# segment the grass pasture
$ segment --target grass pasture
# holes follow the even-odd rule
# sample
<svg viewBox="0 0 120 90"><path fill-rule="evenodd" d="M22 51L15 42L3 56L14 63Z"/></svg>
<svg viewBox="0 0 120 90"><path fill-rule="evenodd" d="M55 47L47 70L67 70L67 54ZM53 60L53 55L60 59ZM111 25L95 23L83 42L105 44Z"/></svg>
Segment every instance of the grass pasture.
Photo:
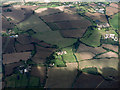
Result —
<svg viewBox="0 0 120 90"><path fill-rule="evenodd" d="M68 53L66 54L64 54L62 55L65 62L67 63L71 63L76 62L75 56L73 54L72 47L69 47L62 49Z"/></svg>
<svg viewBox="0 0 120 90"><path fill-rule="evenodd" d="M113 27L114 29L118 29L118 20L119 16L118 18L119 14L120 13L118 13L114 15L112 19L109 19L110 23Z"/></svg>
<svg viewBox="0 0 120 90"><path fill-rule="evenodd" d="M14 87L12 88L17 87L26 87L28 83L28 80L26 75L18 74L14 74L10 76L5 79L6 82L7 80L6 87Z"/></svg>
<svg viewBox="0 0 120 90"><path fill-rule="evenodd" d="M40 82L39 84L39 79L40 78L36 77L31 76L29 79L29 84L27 84L31 87L39 86Z"/></svg>
<svg viewBox="0 0 120 90"><path fill-rule="evenodd" d="M30 86L31 87L35 86L39 86L39 78L31 76L29 77L28 78L26 74L22 74L18 73L19 74L14 74L10 76L9 76L5 79L6 83L6 87L15 88L21 87L25 87Z"/></svg>
<svg viewBox="0 0 120 90"><path fill-rule="evenodd" d="M65 47L71 45L77 41L77 39L69 38L64 38L60 35L59 31L48 31L39 33L33 35L33 37L38 39L41 40L45 41L45 42L53 45L57 45L59 47Z"/></svg>
<svg viewBox="0 0 120 90"><path fill-rule="evenodd" d="M99 31L95 29L92 29L88 28L88 29L85 34L84 34L82 38L80 38L80 41L90 46L96 47L101 45L100 44L101 35Z"/></svg>
<svg viewBox="0 0 120 90"><path fill-rule="evenodd" d="M36 32L41 32L50 31L51 30L39 17L35 15L31 15L33 16L29 16L31 17L17 25L17 27L21 30L27 31L28 29L32 29Z"/></svg>

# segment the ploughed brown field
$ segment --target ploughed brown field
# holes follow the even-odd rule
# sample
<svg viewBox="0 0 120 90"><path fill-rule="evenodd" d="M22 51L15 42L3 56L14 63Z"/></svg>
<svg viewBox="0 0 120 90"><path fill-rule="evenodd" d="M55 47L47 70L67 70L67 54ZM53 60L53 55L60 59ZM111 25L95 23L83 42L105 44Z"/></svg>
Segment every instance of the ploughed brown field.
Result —
<svg viewBox="0 0 120 90"><path fill-rule="evenodd" d="M44 83L44 81L46 78L46 67L36 66L37 67L32 67L31 74L33 76L41 78L40 79L40 83Z"/></svg>
<svg viewBox="0 0 120 90"><path fill-rule="evenodd" d="M37 51L35 55L33 55L35 56L31 58L35 63L39 64L43 63L42 64L46 62L46 58L50 56L54 51L56 49L49 48L45 48L40 46L36 46L36 51Z"/></svg>
<svg viewBox="0 0 120 90"><path fill-rule="evenodd" d="M46 47L51 47L53 46L49 44L44 42L37 43L41 46Z"/></svg>
<svg viewBox="0 0 120 90"><path fill-rule="evenodd" d="M107 51L105 50L101 47L95 47L95 48L87 46L83 44L80 44L78 50L77 48L77 52L75 53L86 52L90 52L94 54L97 54L102 53Z"/></svg>
<svg viewBox="0 0 120 90"><path fill-rule="evenodd" d="M87 29L75 29L71 30L67 29L69 30L60 30L61 35L64 37L71 37L75 38L82 37L86 30Z"/></svg>
<svg viewBox="0 0 120 90"><path fill-rule="evenodd" d="M46 47L51 47L53 46L47 43L42 41L35 38L31 37L31 41L32 43L36 43L41 46Z"/></svg>
<svg viewBox="0 0 120 90"><path fill-rule="evenodd" d="M103 80L103 78L101 76L95 75L84 73L82 73L77 79L75 83L74 84L74 88L96 88Z"/></svg>
<svg viewBox="0 0 120 90"><path fill-rule="evenodd" d="M118 52L118 46L116 45L106 44L102 44L102 47L107 48L116 52Z"/></svg>
<svg viewBox="0 0 120 90"><path fill-rule="evenodd" d="M118 13L118 9L113 7L106 7L106 15L110 16L115 14Z"/></svg>
<svg viewBox="0 0 120 90"><path fill-rule="evenodd" d="M8 21L7 20L6 18L2 16L2 31L6 31L6 30L14 28L14 24L13 24Z"/></svg>
<svg viewBox="0 0 120 90"><path fill-rule="evenodd" d="M98 13L94 13L86 12L85 15L89 17L95 21L96 20L98 20L102 22L107 22L106 16L104 14Z"/></svg>
<svg viewBox="0 0 120 90"><path fill-rule="evenodd" d="M19 36L16 40L20 43L24 45L25 44L29 44L33 41L31 41L31 37L29 35L25 34L23 34L19 35Z"/></svg>
<svg viewBox="0 0 120 90"><path fill-rule="evenodd" d="M15 53L16 51L15 52L14 42L15 44L15 39L13 38L6 37L2 37L2 53Z"/></svg>
<svg viewBox="0 0 120 90"><path fill-rule="evenodd" d="M72 85L76 77L77 73L77 63L67 63L67 67L59 67L49 68L48 71L48 79L47 79L45 87L48 88L68 88L72 87Z"/></svg>
<svg viewBox="0 0 120 90"><path fill-rule="evenodd" d="M16 52L21 52L30 51L34 50L34 48L33 44L21 45L23 44L16 43L15 46Z"/></svg>
<svg viewBox="0 0 120 90"><path fill-rule="evenodd" d="M91 26L91 22L85 19L80 19L82 20L76 20L70 21L58 22L56 23L59 28L62 29L70 29L74 28L78 29L78 28L83 30L84 29L85 30L89 27L87 26Z"/></svg>
<svg viewBox="0 0 120 90"><path fill-rule="evenodd" d="M105 81L105 80L96 88L119 88L119 82L117 81Z"/></svg>
<svg viewBox="0 0 120 90"><path fill-rule="evenodd" d="M78 48L76 53L75 54L79 61L80 60L91 59L97 54L99 54L102 53L107 51L105 50L101 47L90 47L83 44L80 44Z"/></svg>
<svg viewBox="0 0 120 90"><path fill-rule="evenodd" d="M24 13L25 14L24 10L21 10L21 8L15 9L15 8L11 6L12 7L8 7L2 8L2 12L5 17L8 17L12 19L11 23L12 22L15 23L19 22L25 18L25 17ZM13 11L11 12L5 12L3 11L8 9L11 9Z"/></svg>
<svg viewBox="0 0 120 90"><path fill-rule="evenodd" d="M74 20L80 20L84 18L79 16L80 15L75 14L61 13L57 14L49 15L46 16L42 16L42 19L44 19L44 21L49 22L55 22L64 21L69 20L67 21Z"/></svg>
<svg viewBox="0 0 120 90"><path fill-rule="evenodd" d="M23 52L19 53L15 53L7 54L3 54L3 64L8 64L16 62L19 62L21 60L27 61L31 56L31 52Z"/></svg>
<svg viewBox="0 0 120 90"><path fill-rule="evenodd" d="M5 68L5 76L11 75L13 73L14 69L15 68L23 64L22 62L18 62L14 63L8 64L4 66Z"/></svg>

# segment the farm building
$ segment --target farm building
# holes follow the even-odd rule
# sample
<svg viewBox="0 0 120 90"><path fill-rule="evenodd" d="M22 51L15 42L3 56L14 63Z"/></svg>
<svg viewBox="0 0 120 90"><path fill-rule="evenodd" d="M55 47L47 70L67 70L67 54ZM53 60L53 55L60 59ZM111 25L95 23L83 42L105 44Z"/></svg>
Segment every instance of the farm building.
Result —
<svg viewBox="0 0 120 90"><path fill-rule="evenodd" d="M107 23L102 23L104 24L98 24L96 25L100 28L105 28L111 26Z"/></svg>

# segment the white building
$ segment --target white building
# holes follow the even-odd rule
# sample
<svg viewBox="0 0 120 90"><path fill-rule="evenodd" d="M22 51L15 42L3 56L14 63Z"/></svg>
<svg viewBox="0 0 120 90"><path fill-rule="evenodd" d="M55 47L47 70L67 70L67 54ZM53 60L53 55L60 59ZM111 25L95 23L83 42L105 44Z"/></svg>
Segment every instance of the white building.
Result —
<svg viewBox="0 0 120 90"><path fill-rule="evenodd" d="M116 37L115 36L114 41L118 41L118 38Z"/></svg>
<svg viewBox="0 0 120 90"><path fill-rule="evenodd" d="M62 52L57 52L57 55L61 55L66 54L68 53L65 51L60 51Z"/></svg>
<svg viewBox="0 0 120 90"><path fill-rule="evenodd" d="M110 38L114 39L115 35L116 34L110 34L109 36Z"/></svg>

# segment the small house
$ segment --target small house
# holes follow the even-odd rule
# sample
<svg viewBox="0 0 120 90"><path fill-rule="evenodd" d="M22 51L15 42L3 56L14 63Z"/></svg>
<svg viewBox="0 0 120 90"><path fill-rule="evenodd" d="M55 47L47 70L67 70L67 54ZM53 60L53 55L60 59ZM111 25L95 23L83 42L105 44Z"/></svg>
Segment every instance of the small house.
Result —
<svg viewBox="0 0 120 90"><path fill-rule="evenodd" d="M115 35L116 34L110 34L110 36L109 37L113 39L114 39Z"/></svg>

